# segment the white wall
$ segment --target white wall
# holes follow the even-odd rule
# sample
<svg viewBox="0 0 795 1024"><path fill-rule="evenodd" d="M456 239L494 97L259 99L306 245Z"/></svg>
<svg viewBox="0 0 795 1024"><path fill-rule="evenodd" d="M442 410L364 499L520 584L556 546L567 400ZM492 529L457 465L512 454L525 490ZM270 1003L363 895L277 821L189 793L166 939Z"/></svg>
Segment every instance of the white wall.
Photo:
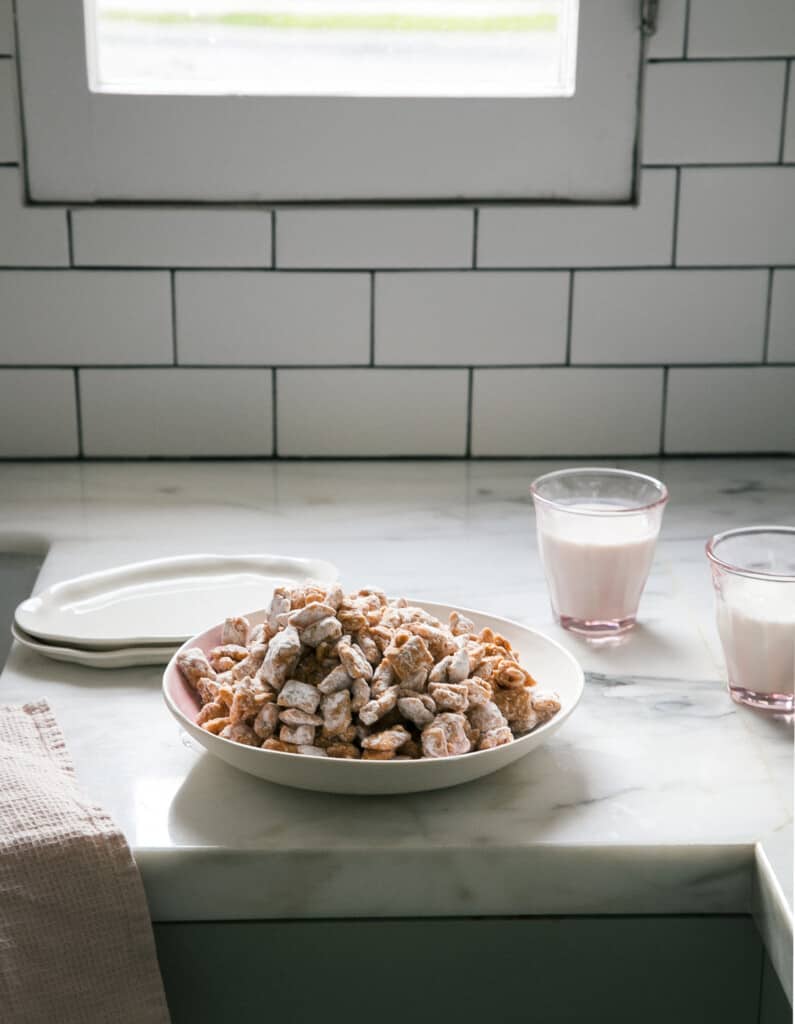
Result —
<svg viewBox="0 0 795 1024"><path fill-rule="evenodd" d="M518 456L795 451L795 269L795 205L795 4L787 0L661 0L661 29L652 44L647 83L641 204L636 208L565 206L401 209L71 208L25 206L10 0L0 0L0 457L445 455Z"/></svg>

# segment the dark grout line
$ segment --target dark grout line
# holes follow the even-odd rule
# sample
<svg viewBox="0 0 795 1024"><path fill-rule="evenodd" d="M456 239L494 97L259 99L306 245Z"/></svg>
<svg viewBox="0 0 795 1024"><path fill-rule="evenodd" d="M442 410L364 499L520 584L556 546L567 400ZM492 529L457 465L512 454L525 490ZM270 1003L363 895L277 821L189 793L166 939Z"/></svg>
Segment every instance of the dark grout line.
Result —
<svg viewBox="0 0 795 1024"><path fill-rule="evenodd" d="M275 270L277 266L277 220L275 211L271 209L271 269Z"/></svg>
<svg viewBox="0 0 795 1024"><path fill-rule="evenodd" d="M525 194L494 198L478 196L455 198L447 196L402 198L386 197L377 200L348 198L339 199L275 201L248 200L150 199L108 198L92 201L75 200L69 203L77 209L104 210L136 209L142 206L152 209L239 210L261 212L268 208L276 217L280 211L300 210L344 210L393 209L399 211L407 209L426 210L444 208L471 210L475 207L552 206L564 206L579 205L591 207L618 205L632 205L632 197L619 196L595 199L583 198L528 198ZM64 206L64 201L60 199L41 199L35 203L43 207Z"/></svg>
<svg viewBox="0 0 795 1024"><path fill-rule="evenodd" d="M782 114L780 134L779 157L778 163L784 165L784 159L786 136L788 110L790 102L790 95L792 88L792 61L788 61L785 74L784 93L782 109Z"/></svg>
<svg viewBox="0 0 795 1024"><path fill-rule="evenodd" d="M766 303L763 340L763 349L762 362L768 364L772 302L774 272L771 268L768 273L768 282Z"/></svg>
<svg viewBox="0 0 795 1024"><path fill-rule="evenodd" d="M476 207L473 212L473 233L472 256L472 270L477 268L479 221L479 209Z"/></svg>
<svg viewBox="0 0 795 1024"><path fill-rule="evenodd" d="M574 293L575 281L575 273L572 269L569 273L569 289L567 309L567 328L566 337L565 366L571 366L571 355L573 324Z"/></svg>
<svg viewBox="0 0 795 1024"><path fill-rule="evenodd" d="M484 363L475 365L459 363L408 363L404 364L386 363L373 366L363 363L264 364L248 363L182 363L176 366L170 363L97 364L81 363L78 368L73 364L46 363L34 364L12 363L0 363L0 370L25 370L32 373L43 370L88 370L99 371L140 370L144 369L171 372L186 370L198 370L210 372L221 370L259 371L278 370L301 372L344 370L379 370L399 371L444 370L459 371L471 368L475 370L495 370L526 369L543 370L578 369L599 370L643 369L654 370L668 367L679 369L750 369L765 366L759 359L742 362L733 361L691 362L589 362L574 362L568 365L563 362ZM776 367L795 367L795 361L776 362Z"/></svg>
<svg viewBox="0 0 795 1024"><path fill-rule="evenodd" d="M17 128L19 144L19 158L16 164L21 167L24 191L24 201L26 205L31 204L29 173L28 135L27 128L25 102L25 93L23 88L21 59L14 59L15 66L14 81L16 93L13 99L13 105L17 115ZM11 0L12 31L15 54L20 54L20 46L19 25L16 8L16 0Z"/></svg>
<svg viewBox="0 0 795 1024"><path fill-rule="evenodd" d="M375 272L370 272L370 293L369 298L370 302L369 309L369 366L375 366L375 291L376 287L375 276Z"/></svg>
<svg viewBox="0 0 795 1024"><path fill-rule="evenodd" d="M277 372L275 368L272 371L271 389L272 401L272 458L278 458L278 428L277 405Z"/></svg>
<svg viewBox="0 0 795 1024"><path fill-rule="evenodd" d="M179 365L178 354L177 329L176 289L175 286L175 270L170 270L170 291L171 313L172 344L173 360L173 364L175 367Z"/></svg>
<svg viewBox="0 0 795 1024"><path fill-rule="evenodd" d="M667 365L663 370L662 394L661 407L661 418L659 448L659 452L661 456L665 454L665 441L667 408L669 373L669 368Z"/></svg>
<svg viewBox="0 0 795 1024"><path fill-rule="evenodd" d="M509 271L537 275L569 273L573 270L579 273L658 271L669 272L672 268L669 262L658 263L618 264L544 267L518 264L505 264L473 269L469 267L399 268L357 269L315 268L281 268L275 272L279 275L309 274L316 275L354 275L361 276L380 273L399 274L463 274L481 276ZM62 264L23 266L0 264L0 272L45 273L56 271L65 272L72 270L83 273L163 274L170 273L260 273L271 276L275 273L269 268L217 266L213 267L122 266L82 265L71 268ZM677 263L676 270L753 271L766 269L772 265L768 262L752 264ZM777 268L788 269L795 267L795 261L771 264ZM779 168L783 165L775 164L769 166Z"/></svg>
<svg viewBox="0 0 795 1024"><path fill-rule="evenodd" d="M744 161L719 163L711 162L695 162L647 163L643 165L643 170L652 170L671 169L677 167L684 169L704 169L717 171L741 169L777 168L782 165L779 161L767 160L763 161ZM784 162L783 166L790 167L795 166L795 161Z"/></svg>
<svg viewBox="0 0 795 1024"><path fill-rule="evenodd" d="M473 410L473 398L474 368L470 367L468 369L467 401L466 437L465 446L465 458L471 458L472 434Z"/></svg>
<svg viewBox="0 0 795 1024"><path fill-rule="evenodd" d="M671 267L676 266L676 255L677 251L681 186L681 168L677 167L676 171L675 190L674 215L673 223L672 240Z"/></svg>
<svg viewBox="0 0 795 1024"><path fill-rule="evenodd" d="M781 54L769 56L700 56L681 58L683 57L660 57L647 59L649 64L732 64L767 63L780 63L789 60L789 54Z"/></svg>
<svg viewBox="0 0 795 1024"><path fill-rule="evenodd" d="M683 57L687 60L689 49L690 22L691 14L691 0L686 0L685 11L685 17L683 41Z"/></svg>
<svg viewBox="0 0 795 1024"><path fill-rule="evenodd" d="M588 266L569 268L550 268L543 270L536 268L524 266L507 265L489 269L497 272L514 271L530 273L564 273L572 270L578 274L605 273L628 273L656 271L667 273L673 270L680 271L743 271L750 272L766 270L770 266L769 262L757 264L720 264L678 263L674 268L668 262L657 264L643 264L633 265L592 267ZM775 263L776 268L787 269L795 268L795 263ZM484 272L478 271L479 275Z"/></svg>
<svg viewBox="0 0 795 1024"><path fill-rule="evenodd" d="M67 234L68 255L69 267L73 268L75 267L74 256L74 242L72 216L72 210L67 208L66 210Z"/></svg>
<svg viewBox="0 0 795 1024"><path fill-rule="evenodd" d="M528 454L474 455L468 460L465 456L444 454L427 455L323 456L312 455L302 456L238 455L186 456L181 455L135 456L123 455L87 456L81 461L94 464L113 463L137 464L146 463L268 463L272 462L289 463L437 463L441 462L456 463L468 461L484 462L529 462L592 461L595 457L619 460L655 460L660 458L659 451L613 452L590 452L546 454ZM746 461L761 458L793 462L793 453L779 450L761 449L747 452L725 451L670 452L664 456L666 460L692 462L698 460ZM0 463L75 463L75 458L70 456L0 456ZM738 915L712 915L733 917ZM658 915L669 917L678 915Z"/></svg>
<svg viewBox="0 0 795 1024"><path fill-rule="evenodd" d="M84 458L83 426L82 417L82 405L79 375L79 371L76 367L73 372L74 374L74 383L76 407L76 418L78 449L78 458Z"/></svg>

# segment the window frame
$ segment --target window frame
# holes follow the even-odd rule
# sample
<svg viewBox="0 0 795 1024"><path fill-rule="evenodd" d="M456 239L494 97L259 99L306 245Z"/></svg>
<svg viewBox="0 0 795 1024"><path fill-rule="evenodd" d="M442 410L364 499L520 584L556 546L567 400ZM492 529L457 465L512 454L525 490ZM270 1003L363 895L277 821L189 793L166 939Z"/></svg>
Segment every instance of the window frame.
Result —
<svg viewBox="0 0 795 1024"><path fill-rule="evenodd" d="M638 0L580 0L576 95L571 98L434 99L125 94L90 91L83 0L16 0L28 189L32 202L117 202L354 203L629 202L636 201L636 161L644 47Z"/></svg>

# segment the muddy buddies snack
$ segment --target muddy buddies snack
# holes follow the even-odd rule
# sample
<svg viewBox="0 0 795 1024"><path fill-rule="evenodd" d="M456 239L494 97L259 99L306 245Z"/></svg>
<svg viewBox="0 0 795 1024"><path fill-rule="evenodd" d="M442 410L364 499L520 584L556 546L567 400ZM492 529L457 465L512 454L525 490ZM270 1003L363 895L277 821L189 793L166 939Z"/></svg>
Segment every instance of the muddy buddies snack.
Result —
<svg viewBox="0 0 795 1024"><path fill-rule="evenodd" d="M370 587L348 595L338 586L309 585L277 588L263 623L253 628L244 617L229 618L223 626L220 645L206 654L196 647L178 655L179 669L202 703L195 722L209 732L239 743L269 750L313 756L370 760L407 760L454 756L504 745L551 719L561 708L555 696L534 693L535 681L521 665L508 640L486 628L476 633L474 623L453 611L448 625L403 599L389 600L382 591Z"/></svg>

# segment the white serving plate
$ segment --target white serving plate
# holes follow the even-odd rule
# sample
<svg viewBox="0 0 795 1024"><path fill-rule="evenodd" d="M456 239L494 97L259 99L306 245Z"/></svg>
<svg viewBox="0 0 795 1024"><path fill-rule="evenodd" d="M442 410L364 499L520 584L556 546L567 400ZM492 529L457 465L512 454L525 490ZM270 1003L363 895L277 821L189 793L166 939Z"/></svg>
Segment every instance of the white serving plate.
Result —
<svg viewBox="0 0 795 1024"><path fill-rule="evenodd" d="M11 635L22 646L52 660L101 669L112 669L138 666L167 664L174 652L175 644L113 649L93 650L53 645L38 641L19 628L15 623L11 625Z"/></svg>
<svg viewBox="0 0 795 1024"><path fill-rule="evenodd" d="M462 613L472 619L479 630L487 626L506 637L517 652L521 663L537 681L539 691L555 692L561 701L561 710L555 717L529 734L501 747L448 758L393 762L346 760L285 753L246 746L216 736L197 726L193 720L199 708L199 698L184 680L176 664L176 651L163 675L163 692L167 707L184 729L212 755L241 770L266 780L297 788L331 793L379 795L408 793L450 787L487 775L514 762L542 745L561 728L577 706L583 692L584 680L583 671L573 656L553 640L516 622L459 607ZM180 650L196 646L208 651L219 643L221 626L217 625L186 642ZM445 622L453 606L422 601L411 601ZM265 612L248 615L253 625L262 622Z"/></svg>
<svg viewBox="0 0 795 1024"><path fill-rule="evenodd" d="M178 644L218 620L262 605L277 585L315 579L329 584L338 578L337 568L327 561L266 555L203 555L199 554L135 563L61 582L22 602L15 611L15 624L35 639L50 643L92 649L125 648L152 645Z"/></svg>

